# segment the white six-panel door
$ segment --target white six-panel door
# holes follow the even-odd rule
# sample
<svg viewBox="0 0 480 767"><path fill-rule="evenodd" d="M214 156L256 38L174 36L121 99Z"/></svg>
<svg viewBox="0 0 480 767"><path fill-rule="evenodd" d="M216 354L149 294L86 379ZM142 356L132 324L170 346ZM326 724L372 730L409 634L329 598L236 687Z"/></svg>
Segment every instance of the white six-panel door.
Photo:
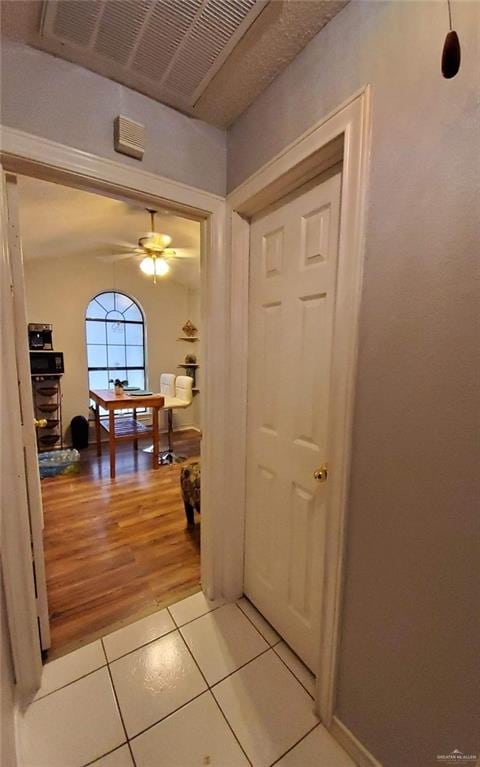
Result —
<svg viewBox="0 0 480 767"><path fill-rule="evenodd" d="M341 174L337 174L254 221L251 227L250 260L249 351L247 447L247 491L245 573L245 593L309 667L316 672L320 646L326 498L329 483L316 481L314 474L321 464L328 462L327 447L328 413L339 221Z"/></svg>

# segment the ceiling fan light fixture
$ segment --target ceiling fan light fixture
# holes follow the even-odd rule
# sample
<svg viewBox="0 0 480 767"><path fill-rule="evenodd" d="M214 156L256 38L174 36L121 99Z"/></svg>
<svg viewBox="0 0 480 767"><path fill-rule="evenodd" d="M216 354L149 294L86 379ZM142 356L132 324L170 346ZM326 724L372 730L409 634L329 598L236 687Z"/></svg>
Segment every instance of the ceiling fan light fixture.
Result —
<svg viewBox="0 0 480 767"><path fill-rule="evenodd" d="M170 270L170 266L164 258L154 258L151 256L147 256L142 260L140 264L140 268L142 272L149 276L164 276L168 274Z"/></svg>
<svg viewBox="0 0 480 767"><path fill-rule="evenodd" d="M140 247L148 250L161 252L170 245L172 239L168 234L158 233L152 231L142 236L139 240Z"/></svg>

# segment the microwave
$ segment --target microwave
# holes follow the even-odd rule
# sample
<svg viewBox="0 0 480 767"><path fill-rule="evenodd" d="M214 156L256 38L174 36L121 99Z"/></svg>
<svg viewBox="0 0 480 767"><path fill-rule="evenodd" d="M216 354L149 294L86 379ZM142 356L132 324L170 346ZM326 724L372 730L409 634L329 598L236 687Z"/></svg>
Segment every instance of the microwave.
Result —
<svg viewBox="0 0 480 767"><path fill-rule="evenodd" d="M64 360L62 352L52 351L30 351L30 361L31 375L62 375L64 372Z"/></svg>

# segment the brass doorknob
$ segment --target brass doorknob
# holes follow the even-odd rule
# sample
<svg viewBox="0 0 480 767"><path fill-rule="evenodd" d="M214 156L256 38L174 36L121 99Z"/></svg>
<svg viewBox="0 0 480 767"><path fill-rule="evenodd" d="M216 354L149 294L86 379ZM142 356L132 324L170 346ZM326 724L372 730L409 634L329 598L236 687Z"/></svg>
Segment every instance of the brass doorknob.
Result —
<svg viewBox="0 0 480 767"><path fill-rule="evenodd" d="M38 419L34 418L34 426L37 428L45 428L47 425L47 419Z"/></svg>
<svg viewBox="0 0 480 767"><path fill-rule="evenodd" d="M314 471L313 475L315 480L319 482L323 482L327 481L328 473L328 465L324 462L319 468Z"/></svg>

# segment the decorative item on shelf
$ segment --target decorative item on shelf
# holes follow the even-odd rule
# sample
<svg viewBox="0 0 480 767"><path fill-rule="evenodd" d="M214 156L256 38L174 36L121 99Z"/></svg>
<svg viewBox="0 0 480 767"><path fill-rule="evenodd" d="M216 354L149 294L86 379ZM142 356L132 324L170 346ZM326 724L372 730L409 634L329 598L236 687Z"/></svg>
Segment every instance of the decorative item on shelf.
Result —
<svg viewBox="0 0 480 767"><path fill-rule="evenodd" d="M192 322L189 319L183 327L182 326L182 331L184 332L186 337L191 338L195 336L198 332L198 330Z"/></svg>
<svg viewBox="0 0 480 767"><path fill-rule="evenodd" d="M196 364L197 362L197 358L195 354L187 354L185 357L185 363L188 364Z"/></svg>
<svg viewBox="0 0 480 767"><path fill-rule="evenodd" d="M196 359L195 355L186 355L185 362L177 366L184 369L184 374L189 377L193 379L193 388L196 388L196 371L199 366L196 362L191 362L187 361L189 357L193 357Z"/></svg>
<svg viewBox="0 0 480 767"><path fill-rule="evenodd" d="M114 385L114 390L116 395L122 395L124 392L124 386L128 386L128 380L121 380L117 378L118 379L109 379L109 383L113 383Z"/></svg>

